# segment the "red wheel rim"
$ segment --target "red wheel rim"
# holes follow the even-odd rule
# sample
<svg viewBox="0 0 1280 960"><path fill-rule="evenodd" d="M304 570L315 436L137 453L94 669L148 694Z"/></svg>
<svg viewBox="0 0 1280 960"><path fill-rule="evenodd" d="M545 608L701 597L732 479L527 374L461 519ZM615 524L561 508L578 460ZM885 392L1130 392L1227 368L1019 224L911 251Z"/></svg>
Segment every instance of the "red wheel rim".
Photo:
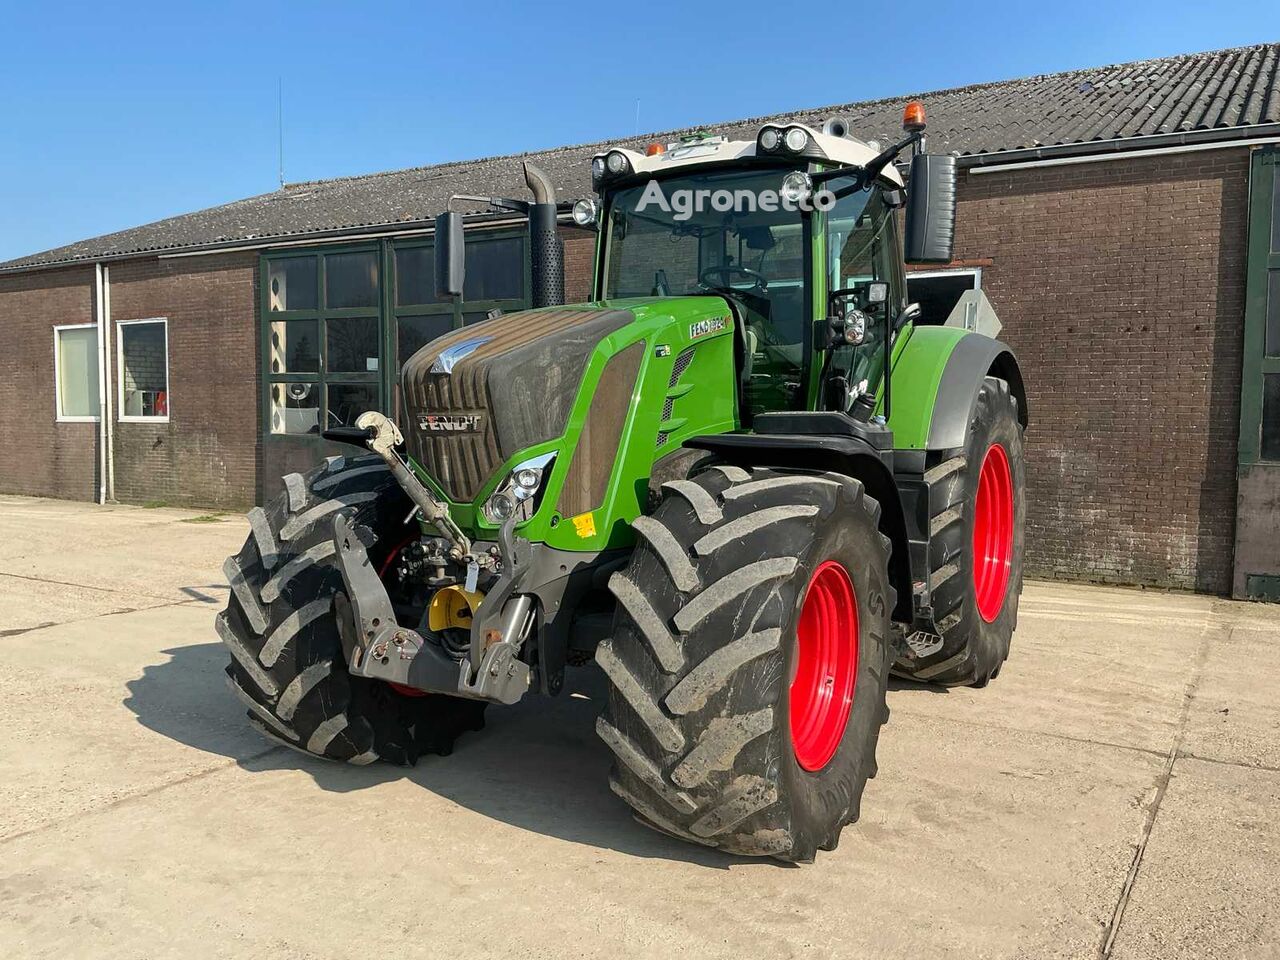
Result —
<svg viewBox="0 0 1280 960"><path fill-rule="evenodd" d="M849 574L841 564L829 560L819 566L808 585L802 607L797 632L798 649L797 670L790 688L789 724L793 749L797 761L804 770L817 771L826 766L835 753L843 736L852 707L858 668L858 613L855 593Z"/></svg>
<svg viewBox="0 0 1280 960"><path fill-rule="evenodd" d="M984 457L980 472L974 510L973 543L973 572L976 602L980 616L987 622L993 622L1003 609L1012 563L1014 519L1013 487L1007 453L1001 444L992 444Z"/></svg>

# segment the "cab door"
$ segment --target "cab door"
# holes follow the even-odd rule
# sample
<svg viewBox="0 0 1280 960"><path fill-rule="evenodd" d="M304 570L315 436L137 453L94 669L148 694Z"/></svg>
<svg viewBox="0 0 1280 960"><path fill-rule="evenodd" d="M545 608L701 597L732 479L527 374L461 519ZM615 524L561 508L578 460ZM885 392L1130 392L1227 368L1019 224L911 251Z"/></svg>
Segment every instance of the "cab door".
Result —
<svg viewBox="0 0 1280 960"><path fill-rule="evenodd" d="M873 187L839 199L826 215L826 294L845 292L847 304L862 311L868 320L865 338L860 345L838 347L831 358L830 372L847 378L853 399L862 394L878 395L884 376L885 339L902 305L904 287L901 255L893 212L879 187ZM883 303L872 302L868 294L870 284L880 282L889 284L889 295Z"/></svg>

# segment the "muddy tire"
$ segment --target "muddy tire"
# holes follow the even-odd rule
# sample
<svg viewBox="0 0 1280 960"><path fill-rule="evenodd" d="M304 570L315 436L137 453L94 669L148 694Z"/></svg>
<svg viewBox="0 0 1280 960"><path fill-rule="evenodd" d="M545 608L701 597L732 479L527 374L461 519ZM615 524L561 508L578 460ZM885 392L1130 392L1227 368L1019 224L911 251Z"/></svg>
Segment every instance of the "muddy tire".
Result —
<svg viewBox="0 0 1280 960"><path fill-rule="evenodd" d="M1023 581L1025 501L1025 468L1017 402L1004 380L987 376L976 400L965 447L940 458L924 475L930 486L931 522L931 599L941 645L924 655L900 658L893 667L896 674L937 684L984 686L998 674L1009 654Z"/></svg>
<svg viewBox="0 0 1280 960"><path fill-rule="evenodd" d="M596 652L611 691L597 730L616 758L610 786L645 822L670 834L731 853L809 862L818 849L834 849L843 826L858 819L863 788L876 771L875 746L886 715L885 693L889 664L889 616L895 602L887 571L889 544L878 529L879 506L855 480L828 473L789 473L718 466L687 479L666 483L659 507L634 525L638 543L628 566L609 581L618 603L612 636Z"/></svg>
<svg viewBox="0 0 1280 960"><path fill-rule="evenodd" d="M232 589L227 607L216 619L217 632L232 654L226 672L230 688L245 704L251 725L276 742L328 759L363 764L381 758L399 764L413 764L421 753L449 753L459 733L482 727L484 703L451 697L406 695L381 682L349 675L343 653L335 598L346 589L332 553L332 519L343 512L363 533L372 561L388 558L412 531L402 523L411 505L378 457L335 458L305 476L294 473L284 478L286 493L265 509L256 507L248 514L252 531L239 553L227 559L223 569Z"/></svg>

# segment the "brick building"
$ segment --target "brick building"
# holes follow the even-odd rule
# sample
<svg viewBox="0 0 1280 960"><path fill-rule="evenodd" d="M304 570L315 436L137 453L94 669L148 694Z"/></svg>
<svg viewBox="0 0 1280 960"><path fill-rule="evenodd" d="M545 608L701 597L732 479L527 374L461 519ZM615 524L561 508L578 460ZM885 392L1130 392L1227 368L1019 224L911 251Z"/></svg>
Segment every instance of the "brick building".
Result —
<svg viewBox="0 0 1280 960"><path fill-rule="evenodd" d="M1029 570L1034 574L1260 596L1280 594L1280 149L1280 45L1269 44L927 93L930 151L957 153L962 164L956 259L947 269L912 272L910 294L939 322L963 289L980 286L994 302L1026 374L1032 420L1028 436ZM287 186L278 191L0 264L0 317L10 345L0 362L0 440L15 454L0 464L0 491L91 500L152 501L238 508L273 495L284 472L308 466L328 452L317 428L368 406L395 411L395 372L419 344L492 309L527 306L530 267L523 231L509 220L477 210L468 220L468 291L457 306L433 301L431 223L452 194L524 196L518 156ZM843 115L858 136L888 141L896 133L905 97L788 114L808 124ZM564 201L589 194L591 144L525 155L551 174ZM564 224L568 299L589 296L594 235ZM707 127L735 138L753 139L762 118ZM674 138L678 132L637 137L630 145Z"/></svg>

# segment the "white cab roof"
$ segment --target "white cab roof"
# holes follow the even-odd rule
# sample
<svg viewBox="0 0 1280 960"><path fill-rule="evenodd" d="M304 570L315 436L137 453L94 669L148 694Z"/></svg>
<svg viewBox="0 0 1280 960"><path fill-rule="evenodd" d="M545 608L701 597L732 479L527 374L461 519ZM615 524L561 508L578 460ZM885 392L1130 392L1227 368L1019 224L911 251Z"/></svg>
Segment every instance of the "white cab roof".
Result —
<svg viewBox="0 0 1280 960"><path fill-rule="evenodd" d="M728 140L713 136L703 140L691 140L665 145L667 151L650 156L628 148L614 148L629 159L636 174L661 175L674 169L725 162L757 155L756 141ZM804 129L828 160L838 165L866 166L879 152L879 148L849 137L839 137L820 132L801 124L768 124L784 131L792 127ZM903 186L902 178L891 162L881 172L880 177L898 186ZM794 156L780 149L776 154L769 154L784 160ZM608 150L596 156L603 156L615 150Z"/></svg>

